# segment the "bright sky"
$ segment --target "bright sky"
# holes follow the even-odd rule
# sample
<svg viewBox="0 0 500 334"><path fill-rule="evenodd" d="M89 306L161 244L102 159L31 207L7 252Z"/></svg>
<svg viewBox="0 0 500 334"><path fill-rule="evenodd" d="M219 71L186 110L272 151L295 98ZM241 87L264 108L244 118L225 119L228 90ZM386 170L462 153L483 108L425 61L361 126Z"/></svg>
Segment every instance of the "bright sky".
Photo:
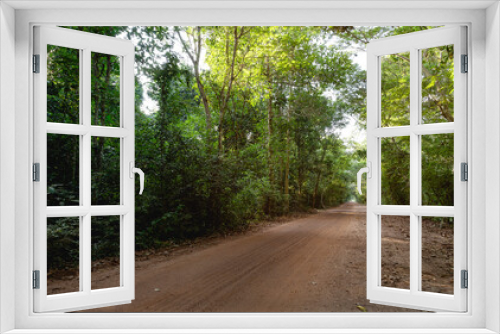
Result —
<svg viewBox="0 0 500 334"><path fill-rule="evenodd" d="M349 117L347 125L342 129L338 132L341 138L345 142L353 141L359 143L366 142L366 129L360 129L357 124L357 120L353 117ZM366 51L357 51L356 55L354 58L354 62L358 64L362 69L366 70L367 65L366 56Z"/></svg>

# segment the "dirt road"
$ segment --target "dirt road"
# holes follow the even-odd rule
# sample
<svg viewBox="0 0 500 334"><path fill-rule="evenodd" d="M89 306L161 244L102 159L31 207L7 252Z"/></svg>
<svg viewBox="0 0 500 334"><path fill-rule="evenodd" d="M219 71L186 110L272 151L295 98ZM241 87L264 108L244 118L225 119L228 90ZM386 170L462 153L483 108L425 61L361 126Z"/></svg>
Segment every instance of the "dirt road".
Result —
<svg viewBox="0 0 500 334"><path fill-rule="evenodd" d="M139 263L136 272L136 298L131 304L92 310L90 312L360 312L358 305L365 307L367 311L409 311L404 309L374 305L366 301L366 234L365 207L352 203L348 204L253 233L187 254L165 258L161 261L154 258Z"/></svg>

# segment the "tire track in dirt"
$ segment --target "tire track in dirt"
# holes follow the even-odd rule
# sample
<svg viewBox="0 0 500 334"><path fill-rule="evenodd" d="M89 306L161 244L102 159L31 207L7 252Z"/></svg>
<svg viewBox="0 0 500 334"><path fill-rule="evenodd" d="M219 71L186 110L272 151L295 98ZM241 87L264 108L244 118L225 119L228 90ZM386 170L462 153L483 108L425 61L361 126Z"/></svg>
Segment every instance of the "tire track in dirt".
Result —
<svg viewBox="0 0 500 334"><path fill-rule="evenodd" d="M269 286L275 287L273 291L273 298L265 298L261 295L260 304L256 299L256 304L264 308L269 312L300 311L308 311L314 290L322 289L323 280L317 275L323 265L320 255L328 251L330 240L329 236L333 230L341 231L346 223L345 218L341 217L335 222L323 219L316 224L314 233L310 234L303 244L301 248L296 251L290 253L286 260L275 265L266 276L266 280L262 280L252 287L252 291L269 291ZM234 310L242 312L246 311L244 305L234 302L230 302L224 308L225 311Z"/></svg>
<svg viewBox="0 0 500 334"><path fill-rule="evenodd" d="M176 304L182 301L182 308L180 312L193 311L197 305L204 304L203 309L197 311L212 311L213 303L219 300L231 300L242 288L251 287L253 282L263 273L267 273L273 266L284 261L294 248L300 248L309 237L303 233L296 232L301 227L297 226L290 230L278 231L268 231L269 235L263 237L255 236L243 241L234 241L223 246L223 248L231 248L236 251L230 254L227 259L219 259L217 254L220 250L214 247L215 258L210 267L205 269L210 273L206 276L198 277L192 284L198 286L203 286L202 291L195 291L182 289L175 300L170 300L169 303ZM155 304L150 310L163 311L159 304ZM210 256L211 251L206 254L199 254L205 257ZM275 228L280 230L282 226Z"/></svg>
<svg viewBox="0 0 500 334"><path fill-rule="evenodd" d="M317 239L324 229L317 225L313 231L310 231L297 242L293 242L281 252L274 254L273 258L262 265L262 272L266 273L263 279L254 278L246 279L252 289L243 289L240 291L233 291L226 295L236 297L232 299L221 299L226 301L223 305L218 305L214 309L227 312L242 312L246 311L243 306L248 304L242 301L253 299L260 307L264 307L270 311L279 311L288 305L282 305L280 296L294 288L293 279L295 272L305 272L303 269L321 246L316 242L310 242ZM298 230L293 233L304 235L303 231ZM267 305L263 305L262 301L268 301ZM300 248L303 252L293 251ZM286 242L286 240L277 240L280 242ZM270 248L264 251L269 252ZM291 304L291 300L286 303ZM293 263L293 267L289 266ZM266 294L268 298L264 298ZM269 290L272 286L272 291Z"/></svg>
<svg viewBox="0 0 500 334"><path fill-rule="evenodd" d="M222 243L193 253L180 255L165 262L153 261L148 265L147 261L141 262L141 268L136 271L136 299L130 304L91 310L89 312L333 312L358 312L357 304L363 305L370 311L404 311L404 309L372 305L366 299L366 252L365 207L349 202L337 208L328 210L256 233Z"/></svg>
<svg viewBox="0 0 500 334"><path fill-rule="evenodd" d="M193 312L200 304L205 305L198 311L203 311L210 310L213 302L233 295L236 288L248 285L254 275L264 270L263 267L267 267L279 261L292 248L299 245L302 238L293 237L289 239L287 243L280 242L275 240L259 246L256 251L242 255L238 253L229 255L232 258L207 269L210 273L206 276L202 276L193 281L193 285L202 287L201 292L193 289L179 291L177 298L168 301L168 303L175 304L183 303L180 312ZM158 302L149 308L160 312L165 311ZM269 256L267 250L274 249L273 255Z"/></svg>

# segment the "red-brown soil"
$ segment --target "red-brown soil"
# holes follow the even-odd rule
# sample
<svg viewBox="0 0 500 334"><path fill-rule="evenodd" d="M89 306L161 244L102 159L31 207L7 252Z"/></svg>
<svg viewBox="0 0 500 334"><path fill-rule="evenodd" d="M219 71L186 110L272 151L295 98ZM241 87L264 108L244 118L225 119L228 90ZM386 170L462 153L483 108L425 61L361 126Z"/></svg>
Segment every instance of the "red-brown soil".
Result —
<svg viewBox="0 0 500 334"><path fill-rule="evenodd" d="M453 294L453 226L447 222L441 221L434 221L430 219L423 219L421 231L422 235L421 241L422 249L421 253L422 259L422 291ZM381 220L382 232L382 286L409 289L410 285L410 270L409 266L410 250L410 218L407 216L383 216Z"/></svg>
<svg viewBox="0 0 500 334"><path fill-rule="evenodd" d="M225 238L208 238L196 244L163 251L138 253L136 264L136 298L130 304L90 310L86 312L362 312L414 312L414 310L371 304L366 298L366 218L365 207L354 203L347 203L342 206L283 223L267 224L263 227L254 229L244 234ZM436 243L423 252L425 282L430 282L426 291L447 292L450 279L450 257L449 246L441 240L450 231L434 225L428 232L423 244ZM382 279L385 286L397 285L407 280L408 261L404 262L405 254L399 248L410 241L404 231L406 222L402 217L387 217L384 222L389 222L395 232L382 238L385 246L383 254L383 266L388 273ZM92 286L96 288L109 286L109 280L117 275L118 269L105 261L94 267ZM55 274L49 285L58 289L59 293L76 284L76 279L60 278L56 280Z"/></svg>

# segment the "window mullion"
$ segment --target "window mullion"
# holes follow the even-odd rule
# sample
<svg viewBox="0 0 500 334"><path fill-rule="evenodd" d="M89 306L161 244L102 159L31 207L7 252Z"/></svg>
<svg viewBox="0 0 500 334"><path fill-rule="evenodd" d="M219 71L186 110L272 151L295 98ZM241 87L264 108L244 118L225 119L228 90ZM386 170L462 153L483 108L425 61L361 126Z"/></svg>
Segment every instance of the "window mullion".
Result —
<svg viewBox="0 0 500 334"><path fill-rule="evenodd" d="M85 286L83 281L84 275L84 240L84 218L81 216L79 216L79 282L79 291L84 291ZM84 184L83 178L84 172L82 166L84 159L83 140L83 136L79 135L79 140L79 203L80 207L84 205L83 201L84 197L84 190L83 192ZM82 79L84 74L84 52L80 48L79 53L79 96L81 96L84 90L83 83ZM80 98L79 105L79 125L83 124L83 110L84 102L82 98Z"/></svg>
<svg viewBox="0 0 500 334"><path fill-rule="evenodd" d="M420 149L419 137L414 130L419 125L419 77L419 49L412 48L410 51L410 125L411 129L410 138L410 206L411 210L410 219L410 290L413 294L418 291L420 276L420 263L419 254L420 244L419 221L419 217L415 214L414 210L420 203L420 158L419 147Z"/></svg>
<svg viewBox="0 0 500 334"><path fill-rule="evenodd" d="M81 255L83 258L82 265L80 269L83 283L83 291L87 293L91 292L91 217L89 211L82 217L83 229L81 245ZM90 131L91 121L91 53L89 49L84 49L83 52L82 70L83 72L81 86L82 84L82 99L83 103L81 112L82 116L82 123ZM82 173L82 183L83 193L82 200L84 207L90 210L91 202L91 134L88 130L82 137L82 144L83 158L80 160Z"/></svg>

